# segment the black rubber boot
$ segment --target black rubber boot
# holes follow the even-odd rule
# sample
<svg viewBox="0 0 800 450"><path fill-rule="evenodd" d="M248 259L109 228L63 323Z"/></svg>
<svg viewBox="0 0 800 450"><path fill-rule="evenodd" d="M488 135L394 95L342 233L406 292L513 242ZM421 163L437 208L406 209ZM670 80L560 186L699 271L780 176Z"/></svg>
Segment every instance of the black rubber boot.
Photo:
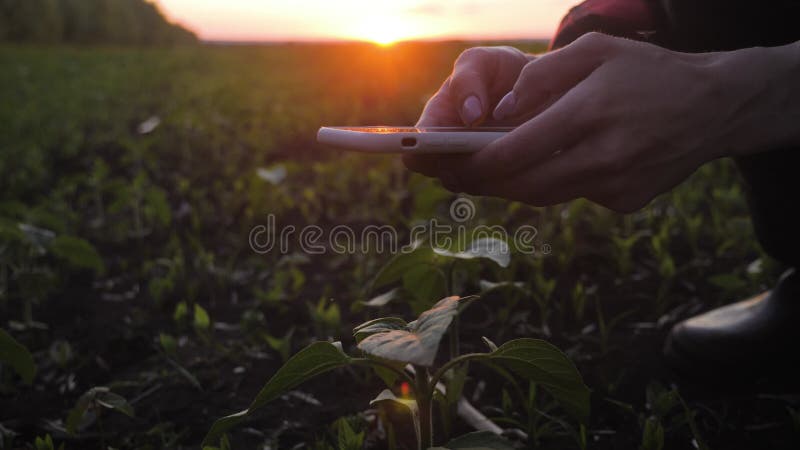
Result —
<svg viewBox="0 0 800 450"><path fill-rule="evenodd" d="M665 355L670 365L683 375L700 380L710 379L723 383L726 376L732 382L755 379L761 376L784 375L790 372L796 373L800 357L797 346L800 341L800 275L793 269L786 272L773 290L750 299L725 306L686 320L676 325L669 334L665 346Z"/></svg>

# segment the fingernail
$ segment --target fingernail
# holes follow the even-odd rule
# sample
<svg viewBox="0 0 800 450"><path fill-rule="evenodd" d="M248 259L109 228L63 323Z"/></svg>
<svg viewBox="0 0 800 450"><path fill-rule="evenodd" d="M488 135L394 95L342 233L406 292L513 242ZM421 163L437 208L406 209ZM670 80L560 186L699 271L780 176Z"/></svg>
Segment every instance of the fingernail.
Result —
<svg viewBox="0 0 800 450"><path fill-rule="evenodd" d="M466 124L470 125L477 121L482 114L480 100L474 95L467 98L464 102L462 106L462 117Z"/></svg>
<svg viewBox="0 0 800 450"><path fill-rule="evenodd" d="M493 118L496 120L502 120L507 117L511 115L515 112L516 106L516 99L514 91L509 91L501 100L496 107L493 113Z"/></svg>

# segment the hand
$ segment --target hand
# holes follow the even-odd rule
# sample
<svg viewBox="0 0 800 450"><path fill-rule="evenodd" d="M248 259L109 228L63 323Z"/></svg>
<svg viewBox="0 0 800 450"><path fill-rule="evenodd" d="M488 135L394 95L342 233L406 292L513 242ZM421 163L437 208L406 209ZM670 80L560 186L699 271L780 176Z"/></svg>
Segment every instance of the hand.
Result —
<svg viewBox="0 0 800 450"><path fill-rule="evenodd" d="M468 49L460 54L455 63L453 72L445 81L439 90L427 103L417 124L421 127L444 126L471 126L481 124L487 117L497 101L513 87L522 69L534 57L512 47L477 47Z"/></svg>
<svg viewBox="0 0 800 450"><path fill-rule="evenodd" d="M512 47L476 47L465 50L456 60L452 74L445 80L438 92L429 99L417 123L418 127L448 126L453 127L479 125L487 120L492 121L491 112L501 98L512 88L524 66L534 57ZM428 174L436 172L439 167L446 167L452 155L406 155L403 160L409 168ZM518 125L522 121L516 118L510 119L493 125Z"/></svg>
<svg viewBox="0 0 800 450"><path fill-rule="evenodd" d="M536 114L509 134L474 154L448 157L435 166L422 164L417 159L405 158L409 168L440 178L448 189L479 195L498 196L539 206L560 203L583 196L617 211L630 212L645 206L652 198L683 180L702 164L727 153L741 122L741 111L746 107L747 95L730 95L727 90L741 87L726 77L730 67L724 67L725 53L693 54L678 53L645 43L590 33L563 48L532 60L523 68L513 87L502 99L492 113L496 120L509 121Z"/></svg>

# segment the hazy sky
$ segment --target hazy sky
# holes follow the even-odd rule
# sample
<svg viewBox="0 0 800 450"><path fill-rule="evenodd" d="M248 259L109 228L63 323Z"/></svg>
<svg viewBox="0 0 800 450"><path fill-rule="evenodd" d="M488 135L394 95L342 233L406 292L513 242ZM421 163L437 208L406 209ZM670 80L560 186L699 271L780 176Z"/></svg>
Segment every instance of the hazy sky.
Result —
<svg viewBox="0 0 800 450"><path fill-rule="evenodd" d="M156 0L171 20L184 24L198 33L202 39L223 40L288 40L355 39L387 42L396 40L419 38L549 38L555 29L561 17L578 0L500 0L492 1L458 0L359 1L353 0Z"/></svg>

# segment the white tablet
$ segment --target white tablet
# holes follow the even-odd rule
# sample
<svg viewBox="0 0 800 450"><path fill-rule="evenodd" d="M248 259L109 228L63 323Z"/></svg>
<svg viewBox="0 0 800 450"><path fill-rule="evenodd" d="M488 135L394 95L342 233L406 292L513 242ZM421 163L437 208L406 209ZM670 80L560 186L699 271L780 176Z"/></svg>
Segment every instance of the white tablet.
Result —
<svg viewBox="0 0 800 450"><path fill-rule="evenodd" d="M449 127L427 127L423 128L409 127L372 126L368 127L323 127L319 129L317 136L318 142L347 150L375 153L468 153L480 150L490 143L510 132L514 128L486 127L467 128Z"/></svg>

